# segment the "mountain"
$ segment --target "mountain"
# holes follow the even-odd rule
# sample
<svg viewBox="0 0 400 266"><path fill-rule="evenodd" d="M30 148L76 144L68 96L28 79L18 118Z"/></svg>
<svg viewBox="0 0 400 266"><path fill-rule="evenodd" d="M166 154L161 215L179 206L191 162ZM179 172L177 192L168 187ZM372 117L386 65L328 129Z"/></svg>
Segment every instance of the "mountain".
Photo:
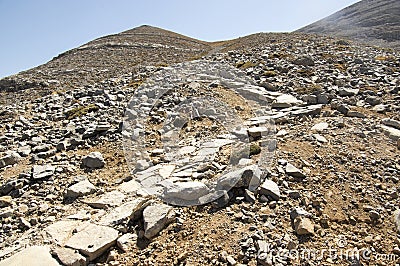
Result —
<svg viewBox="0 0 400 266"><path fill-rule="evenodd" d="M305 33L324 34L339 37L343 37L379 46L400 48L400 0L362 0L331 15L323 19L297 30L297 32Z"/></svg>
<svg viewBox="0 0 400 266"><path fill-rule="evenodd" d="M329 245L370 251L366 262L376 265L400 264L398 234L400 227L399 196L400 102L400 53L395 50L359 44L334 37L300 33L259 33L228 41L208 43L150 26L143 26L100 38L62 54L43 65L0 80L0 265L71 265L331 265L361 265L358 254L347 256L302 256L304 248L316 255Z"/></svg>

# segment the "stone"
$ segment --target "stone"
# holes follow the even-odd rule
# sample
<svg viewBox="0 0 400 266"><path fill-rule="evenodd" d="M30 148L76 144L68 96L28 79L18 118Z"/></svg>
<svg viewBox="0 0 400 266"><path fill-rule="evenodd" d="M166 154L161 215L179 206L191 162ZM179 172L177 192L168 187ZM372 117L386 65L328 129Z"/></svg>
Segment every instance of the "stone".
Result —
<svg viewBox="0 0 400 266"><path fill-rule="evenodd" d="M382 119L382 124L386 125L386 126L395 128L400 130L400 121L394 120L395 119L386 118L384 119Z"/></svg>
<svg viewBox="0 0 400 266"><path fill-rule="evenodd" d="M8 151L4 157L0 158L0 168L6 167L7 166L16 164L21 158L21 156L16 152L12 151Z"/></svg>
<svg viewBox="0 0 400 266"><path fill-rule="evenodd" d="M91 199L84 201L84 202L94 208L100 208L104 209L110 207L115 207L121 205L125 197L124 193L123 193L119 191L113 191L105 193L96 199L89 200Z"/></svg>
<svg viewBox="0 0 400 266"><path fill-rule="evenodd" d="M261 138L263 136L267 135L268 133L269 132L267 127L251 127L253 128L249 128L248 131L249 136L253 137L254 138Z"/></svg>
<svg viewBox="0 0 400 266"><path fill-rule="evenodd" d="M265 180L261 185L259 189L260 189L259 192L261 195L269 196L270 197L274 200L279 200L281 196L279 187L278 186L274 181L270 180Z"/></svg>
<svg viewBox="0 0 400 266"><path fill-rule="evenodd" d="M274 108L287 108L292 106L301 104L302 102L295 97L291 95L285 94L281 94L283 95L278 96L274 102L273 102L271 107Z"/></svg>
<svg viewBox="0 0 400 266"><path fill-rule="evenodd" d="M366 115L360 112L352 110L349 110L346 115L349 117L364 118L366 118Z"/></svg>
<svg viewBox="0 0 400 266"><path fill-rule="evenodd" d="M117 239L117 245L122 251L127 252L129 251L136 246L137 241L138 237L137 234L133 233L126 233Z"/></svg>
<svg viewBox="0 0 400 266"><path fill-rule="evenodd" d="M127 222L135 216L148 205L148 199L138 197L121 205L121 206L112 209L99 220L99 224L110 226L116 225Z"/></svg>
<svg viewBox="0 0 400 266"><path fill-rule="evenodd" d="M372 221L376 221L380 219L381 215L379 214L380 213L374 210L370 210L372 211L369 211L369 216Z"/></svg>
<svg viewBox="0 0 400 266"><path fill-rule="evenodd" d="M144 229L145 231L144 235L147 239L151 239L161 231L167 224L171 222L174 216L174 212L172 207L164 204L155 204L157 205L152 205L145 208L143 212Z"/></svg>
<svg viewBox="0 0 400 266"><path fill-rule="evenodd" d="M398 141L396 140L400 139L400 130L396 129L392 127L381 125L381 129L383 130L384 134L388 136L391 139L395 141Z"/></svg>
<svg viewBox="0 0 400 266"><path fill-rule="evenodd" d="M68 248L62 248L58 247L53 250L53 252L57 257L62 264L66 266L85 266L87 265L87 261L85 257L80 254L75 250Z"/></svg>
<svg viewBox="0 0 400 266"><path fill-rule="evenodd" d="M303 172L291 164L289 163L287 163L285 169L286 174L287 174L294 177L299 178L305 178L306 176Z"/></svg>
<svg viewBox="0 0 400 266"><path fill-rule="evenodd" d="M322 131L328 129L329 125L328 123L324 122L316 124L310 129L313 131Z"/></svg>
<svg viewBox="0 0 400 266"><path fill-rule="evenodd" d="M71 186L67 189L65 197L68 198L75 198L83 196L88 195L95 193L97 189L96 188L89 180L85 179L85 180L79 182Z"/></svg>
<svg viewBox="0 0 400 266"><path fill-rule="evenodd" d="M82 164L86 167L90 168L91 169L100 168L104 167L105 163L104 159L101 153L99 152L91 152L82 160Z"/></svg>
<svg viewBox="0 0 400 266"><path fill-rule="evenodd" d="M394 222L398 233L400 233L400 209L397 209L394 213Z"/></svg>
<svg viewBox="0 0 400 266"><path fill-rule="evenodd" d="M299 57L294 60L293 63L297 65L308 66L314 66L315 64L313 58L310 56L301 56L303 57Z"/></svg>
<svg viewBox="0 0 400 266"><path fill-rule="evenodd" d="M297 207L290 212L290 217L292 221L296 218L300 216L305 217L311 217L311 214L307 212L307 211L299 207Z"/></svg>
<svg viewBox="0 0 400 266"><path fill-rule="evenodd" d="M314 225L310 219L306 217L299 216L294 219L294 224L295 230L298 235L303 235L314 234Z"/></svg>
<svg viewBox="0 0 400 266"><path fill-rule="evenodd" d="M44 231L45 231L48 237L50 237L50 241L51 241L61 246L63 246L72 234L72 233L81 223L80 221L68 220L63 220L54 223L46 227Z"/></svg>
<svg viewBox="0 0 400 266"><path fill-rule="evenodd" d="M56 169L55 166L49 165L34 165L32 169L32 178L35 180L43 179L51 177L55 172Z"/></svg>
<svg viewBox="0 0 400 266"><path fill-rule="evenodd" d="M11 257L4 260L0 262L0 266L19 266L23 265L36 266L44 266L42 265L51 266L59 266L60 264L51 256L50 252L50 248L46 246L31 246L17 253Z"/></svg>
<svg viewBox="0 0 400 266"><path fill-rule="evenodd" d="M128 194L136 194L138 190L142 189L141 188L141 185L135 180L131 180L127 182L125 182L119 185L118 190L119 190Z"/></svg>
<svg viewBox="0 0 400 266"><path fill-rule="evenodd" d="M80 229L77 233L76 233L66 242L65 246L78 250L84 255L88 256L89 260L91 261L97 258L109 248L115 244L118 237L118 231L112 228L106 226L102 226L93 224L90 224Z"/></svg>
<svg viewBox="0 0 400 266"><path fill-rule="evenodd" d="M197 200L201 197L206 195L209 193L209 189L204 183L196 181L192 181L194 182L178 182L171 184L165 188L164 193L164 197L168 198L169 199L175 199L189 201L195 201Z"/></svg>
<svg viewBox="0 0 400 266"><path fill-rule="evenodd" d="M346 96L352 96L357 95L359 91L358 89L346 88L342 88L338 90L338 95L341 96L345 97Z"/></svg>
<svg viewBox="0 0 400 266"><path fill-rule="evenodd" d="M312 136L319 142L323 143L327 143L328 142L326 138L319 134L313 134Z"/></svg>
<svg viewBox="0 0 400 266"><path fill-rule="evenodd" d="M0 198L0 208L6 207L12 205L12 197L10 196L3 196L1 197Z"/></svg>

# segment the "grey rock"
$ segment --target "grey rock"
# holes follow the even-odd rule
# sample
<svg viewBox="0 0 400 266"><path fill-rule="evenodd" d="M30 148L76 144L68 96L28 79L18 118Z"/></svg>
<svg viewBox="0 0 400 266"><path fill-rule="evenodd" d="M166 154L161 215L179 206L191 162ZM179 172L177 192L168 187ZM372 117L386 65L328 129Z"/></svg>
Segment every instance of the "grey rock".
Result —
<svg viewBox="0 0 400 266"><path fill-rule="evenodd" d="M149 239L153 238L156 235L169 223L171 222L174 216L174 212L172 207L164 204L155 204L157 205L152 205L145 208L143 212L144 229L145 231L144 236Z"/></svg>
<svg viewBox="0 0 400 266"><path fill-rule="evenodd" d="M360 112L352 110L349 110L346 115L349 117L365 118L366 118L366 115Z"/></svg>
<svg viewBox="0 0 400 266"><path fill-rule="evenodd" d="M53 250L53 252L58 258L61 263L66 266L85 266L87 265L87 261L85 257L80 254L75 250L67 248L62 248L58 247Z"/></svg>
<svg viewBox="0 0 400 266"><path fill-rule="evenodd" d="M287 163L285 169L286 174L287 174L294 177L299 178L305 178L306 176L303 172L291 164L289 163Z"/></svg>
<svg viewBox="0 0 400 266"><path fill-rule="evenodd" d="M295 105L299 105L303 103L295 97L291 95L285 94L281 94L283 95L278 96L274 102L273 102L271 107L274 108L287 108Z"/></svg>
<svg viewBox="0 0 400 266"><path fill-rule="evenodd" d="M12 151L8 151L4 157L0 158L0 168L6 167L7 166L16 164L21 158L21 156L16 152Z"/></svg>
<svg viewBox="0 0 400 266"><path fill-rule="evenodd" d="M93 224L90 224L81 229L75 234L66 242L65 246L78 250L85 255L88 256L89 260L91 261L97 258L109 248L115 244L118 237L118 231L112 228L106 226L102 226Z"/></svg>
<svg viewBox="0 0 400 266"><path fill-rule="evenodd" d="M382 125L381 127L385 135L386 135L391 139L395 141L398 141L396 140L400 139L400 130L387 126Z"/></svg>
<svg viewBox="0 0 400 266"><path fill-rule="evenodd" d="M359 91L358 89L346 88L342 88L338 90L338 94L341 96L352 96L357 95Z"/></svg>
<svg viewBox="0 0 400 266"><path fill-rule="evenodd" d="M312 136L319 142L323 143L327 143L328 142L326 138L319 134L313 134Z"/></svg>
<svg viewBox="0 0 400 266"><path fill-rule="evenodd" d="M315 64L313 58L310 56L304 56L297 58L292 62L297 65L308 66L314 66Z"/></svg>
<svg viewBox="0 0 400 266"><path fill-rule="evenodd" d="M125 252L127 252L129 251L136 246L137 241L138 237L137 234L133 233L126 233L117 239L117 244L120 249Z"/></svg>
<svg viewBox="0 0 400 266"><path fill-rule="evenodd" d="M44 231L49 238L49 240L61 246L63 246L72 234L72 233L81 223L80 221L68 220L63 220L54 223L46 227Z"/></svg>
<svg viewBox="0 0 400 266"><path fill-rule="evenodd" d="M71 186L67 189L65 197L68 198L75 198L87 195L92 194L96 192L96 188L89 180L85 179L85 180L79 182Z"/></svg>
<svg viewBox="0 0 400 266"><path fill-rule="evenodd" d="M296 218L300 216L308 217L312 217L310 216L312 215L303 209L299 207L297 207L290 212L290 217L292 221Z"/></svg>
<svg viewBox="0 0 400 266"><path fill-rule="evenodd" d="M0 262L0 266L19 266L23 265L36 266L44 266L42 265L51 266L59 266L60 264L51 256L50 252L50 248L46 246L31 246L14 255L11 257L4 260Z"/></svg>
<svg viewBox="0 0 400 266"><path fill-rule="evenodd" d="M265 180L260 187L259 193L262 195L268 196L272 198L274 200L279 200L281 196L280 191L280 190L277 184L271 180Z"/></svg>
<svg viewBox="0 0 400 266"><path fill-rule="evenodd" d="M394 222L397 229L397 232L400 233L400 209L399 209L395 211L394 214Z"/></svg>
<svg viewBox="0 0 400 266"><path fill-rule="evenodd" d="M55 166L49 165L34 165L32 169L32 178L35 180L48 178L52 176L55 172Z"/></svg>
<svg viewBox="0 0 400 266"><path fill-rule="evenodd" d="M314 225L310 219L306 217L299 216L294 219L294 224L295 230L298 235L303 235L314 234Z"/></svg>
<svg viewBox="0 0 400 266"><path fill-rule="evenodd" d="M329 124L325 122L321 122L321 123L316 124L310 129L313 131L322 131L328 129L329 125Z"/></svg>
<svg viewBox="0 0 400 266"><path fill-rule="evenodd" d="M192 181L194 182L180 182L174 183L169 186L166 187L164 191L164 197L168 198L169 199L175 199L189 201L195 201L209 193L209 189L204 183L196 181Z"/></svg>
<svg viewBox="0 0 400 266"><path fill-rule="evenodd" d="M121 224L127 222L138 214L148 205L148 199L139 197L125 203L120 206L113 209L112 209L99 220L99 224L111 226Z"/></svg>
<svg viewBox="0 0 400 266"><path fill-rule="evenodd" d="M101 153L99 152L91 152L82 160L82 164L87 167L92 169L96 168L100 168L104 167L105 163L104 159Z"/></svg>
<svg viewBox="0 0 400 266"><path fill-rule="evenodd" d="M90 199L83 201L87 204L94 208L100 208L104 209L108 207L115 207L121 205L124 199L125 199L125 195L122 192L118 191L113 191L105 193L96 199Z"/></svg>
<svg viewBox="0 0 400 266"><path fill-rule="evenodd" d="M387 126L395 128L400 130L400 121L394 120L395 119L386 118L384 119L382 119L382 123Z"/></svg>

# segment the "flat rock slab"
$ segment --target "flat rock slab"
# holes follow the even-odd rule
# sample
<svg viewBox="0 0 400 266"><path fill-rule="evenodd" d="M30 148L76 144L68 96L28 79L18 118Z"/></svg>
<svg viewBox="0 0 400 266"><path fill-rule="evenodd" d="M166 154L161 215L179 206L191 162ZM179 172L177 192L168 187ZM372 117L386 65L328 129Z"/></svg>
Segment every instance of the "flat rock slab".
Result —
<svg viewBox="0 0 400 266"><path fill-rule="evenodd" d="M4 260L0 262L0 266L20 266L24 265L35 266L44 266L42 265L51 266L59 266L60 264L51 256L50 252L50 248L45 246L33 246L25 249L9 258Z"/></svg>
<svg viewBox="0 0 400 266"><path fill-rule="evenodd" d="M87 195L92 194L95 192L96 192L96 188L88 179L81 181L73 185L68 188L66 194L66 198L76 198L78 197Z"/></svg>
<svg viewBox="0 0 400 266"><path fill-rule="evenodd" d="M329 125L328 123L324 122L316 124L310 129L313 131L322 131L328 129Z"/></svg>
<svg viewBox="0 0 400 266"><path fill-rule="evenodd" d="M112 191L104 194L97 198L93 199L85 200L84 202L94 208L100 208L104 209L110 207L115 207L121 205L124 199L125 199L125 195L122 192L118 191Z"/></svg>
<svg viewBox="0 0 400 266"><path fill-rule="evenodd" d="M289 175L297 178L304 178L306 177L304 173L300 170L291 164L289 163L288 162L285 168L285 172Z"/></svg>
<svg viewBox="0 0 400 266"><path fill-rule="evenodd" d="M83 224L79 221L69 220L64 220L66 221L62 221L54 222L56 223L50 225L46 228L45 229L46 234L50 237L52 241L59 245L63 246L66 241L72 236L72 232L81 224Z"/></svg>
<svg viewBox="0 0 400 266"><path fill-rule="evenodd" d="M262 195L269 196L274 200L279 200L281 195L280 192L280 190L278 186L274 181L270 180L265 180L261 186L260 187L260 194Z"/></svg>
<svg viewBox="0 0 400 266"><path fill-rule="evenodd" d="M161 231L172 219L174 215L173 208L165 204L157 204L155 205L149 206L144 209L143 214L145 234L144 235L147 239L151 239Z"/></svg>
<svg viewBox="0 0 400 266"><path fill-rule="evenodd" d="M101 153L99 152L91 152L82 160L82 164L87 167L92 169L104 167L105 163L104 159Z"/></svg>
<svg viewBox="0 0 400 266"><path fill-rule="evenodd" d="M400 140L400 130L397 129L392 127L382 125L381 127L385 134L386 135L391 139L397 141L399 138Z"/></svg>
<svg viewBox="0 0 400 266"><path fill-rule="evenodd" d="M128 202L127 202L116 208L111 210L104 216L100 219L99 223L103 225L108 225L110 226L120 224L128 221L134 217L136 213L137 213L147 206L148 199L144 198L137 198L133 200Z"/></svg>
<svg viewBox="0 0 400 266"><path fill-rule="evenodd" d="M110 247L114 245L118 237L118 231L110 227L97 225L93 224L89 224L89 225L85 227L72 236L66 243L65 246L78 250L83 254L89 257L90 262L91 261L98 257Z"/></svg>
<svg viewBox="0 0 400 266"><path fill-rule="evenodd" d="M54 173L56 168L54 166L48 165L34 165L32 169L32 178L35 179L42 179L51 177Z"/></svg>

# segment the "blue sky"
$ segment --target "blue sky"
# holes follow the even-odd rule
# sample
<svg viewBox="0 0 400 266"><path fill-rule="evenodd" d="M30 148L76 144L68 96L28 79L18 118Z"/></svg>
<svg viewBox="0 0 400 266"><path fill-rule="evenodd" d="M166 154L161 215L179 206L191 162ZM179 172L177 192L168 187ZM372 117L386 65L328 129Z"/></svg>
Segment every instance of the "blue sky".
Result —
<svg viewBox="0 0 400 266"><path fill-rule="evenodd" d="M78 46L98 37L123 31L141 25L146 24L163 28L206 41L226 40L258 32L285 32L292 31L331 14L359 0L192 0L144 0L140 1L130 0L0 0L0 78L22 71L47 62L60 53Z"/></svg>

